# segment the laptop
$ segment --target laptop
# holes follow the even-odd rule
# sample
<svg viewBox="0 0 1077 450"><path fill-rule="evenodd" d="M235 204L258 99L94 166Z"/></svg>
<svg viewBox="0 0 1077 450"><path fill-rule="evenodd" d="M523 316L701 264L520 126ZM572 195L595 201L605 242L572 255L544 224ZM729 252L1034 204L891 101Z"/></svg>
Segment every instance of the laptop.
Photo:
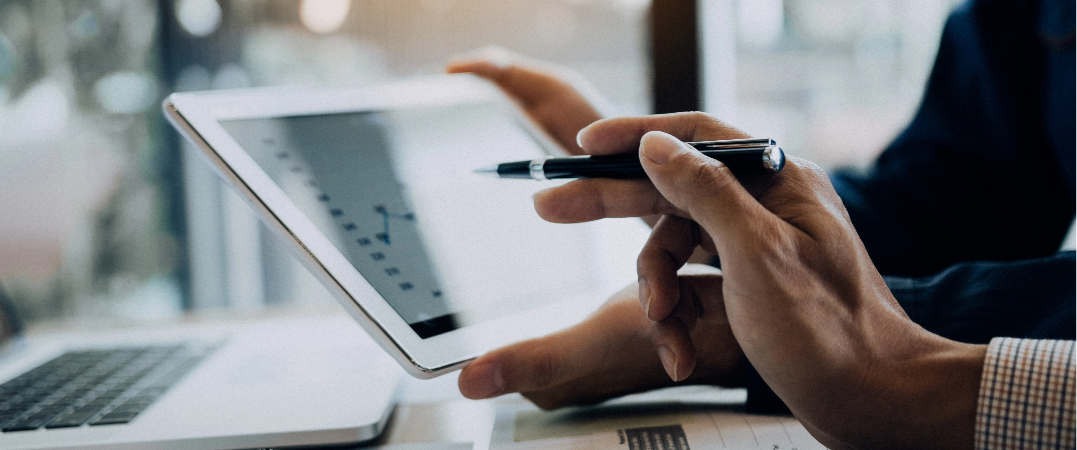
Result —
<svg viewBox="0 0 1077 450"><path fill-rule="evenodd" d="M345 314L277 318L265 320L160 326L150 329L87 331L25 335L11 303L0 286L0 449L231 449L351 444L371 440L381 433L393 409L396 390L403 371Z"/></svg>

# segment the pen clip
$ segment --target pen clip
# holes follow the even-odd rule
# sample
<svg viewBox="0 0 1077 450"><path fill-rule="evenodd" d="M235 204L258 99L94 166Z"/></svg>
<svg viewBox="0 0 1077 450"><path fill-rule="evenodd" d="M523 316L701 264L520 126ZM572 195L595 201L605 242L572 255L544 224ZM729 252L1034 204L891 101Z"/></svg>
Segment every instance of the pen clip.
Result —
<svg viewBox="0 0 1077 450"><path fill-rule="evenodd" d="M777 144L773 139L765 138L753 138L751 139L743 139L721 140L690 142L689 144L697 149L702 150L732 149L737 148L758 148L773 146Z"/></svg>

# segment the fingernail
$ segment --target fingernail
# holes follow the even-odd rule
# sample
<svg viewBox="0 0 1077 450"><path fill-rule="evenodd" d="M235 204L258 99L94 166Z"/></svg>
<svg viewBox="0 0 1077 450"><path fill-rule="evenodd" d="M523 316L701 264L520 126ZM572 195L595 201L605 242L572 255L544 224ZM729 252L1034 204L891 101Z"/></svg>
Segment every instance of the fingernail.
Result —
<svg viewBox="0 0 1077 450"><path fill-rule="evenodd" d="M471 397L478 398L489 398L499 395L504 391L505 385L498 363L489 362L480 364L477 368L472 369L469 377L471 381L469 384Z"/></svg>
<svg viewBox="0 0 1077 450"><path fill-rule="evenodd" d="M661 165L665 164L676 155L687 151L684 144L672 136L665 133L655 131L651 131L644 135L641 141L640 150L644 157L657 164Z"/></svg>
<svg viewBox="0 0 1077 450"><path fill-rule="evenodd" d="M584 127L577 133L576 140L577 145L582 149L582 137L588 129L590 127Z"/></svg>
<svg viewBox="0 0 1077 450"><path fill-rule="evenodd" d="M647 279L640 278L638 282L639 286L639 297L642 303L641 305L643 308L645 316L649 317L649 308L651 301L651 291L649 287L649 283L645 280Z"/></svg>
<svg viewBox="0 0 1077 450"><path fill-rule="evenodd" d="M663 346L658 349L659 355L664 368L673 381L680 381L677 376L677 359L673 352L667 346Z"/></svg>

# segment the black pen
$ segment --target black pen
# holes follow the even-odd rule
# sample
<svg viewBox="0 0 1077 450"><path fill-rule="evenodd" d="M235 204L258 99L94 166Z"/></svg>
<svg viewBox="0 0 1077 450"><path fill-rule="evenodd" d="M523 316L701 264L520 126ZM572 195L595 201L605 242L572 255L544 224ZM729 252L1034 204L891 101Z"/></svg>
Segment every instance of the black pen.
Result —
<svg viewBox="0 0 1077 450"><path fill-rule="evenodd" d="M645 178L646 176L636 152L614 155L587 155L552 158L546 157L528 161L508 162L475 170L476 173L486 174L502 178L532 179L539 180L575 178ZM697 142L686 142L706 156L720 161L727 165L732 171L740 173L775 173L781 171L785 162L784 153L772 139L739 139Z"/></svg>

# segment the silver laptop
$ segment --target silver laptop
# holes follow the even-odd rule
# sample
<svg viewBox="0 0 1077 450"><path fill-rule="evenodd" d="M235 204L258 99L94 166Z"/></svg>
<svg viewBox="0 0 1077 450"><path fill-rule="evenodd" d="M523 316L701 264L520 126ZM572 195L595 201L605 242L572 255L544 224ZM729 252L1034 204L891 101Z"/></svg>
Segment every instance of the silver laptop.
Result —
<svg viewBox="0 0 1077 450"><path fill-rule="evenodd" d="M0 449L155 449L159 448L230 449L349 444L373 439L381 433L393 408L396 389L403 371L346 314L296 317L234 323L191 324L122 331L23 335L11 304L0 289Z"/></svg>

